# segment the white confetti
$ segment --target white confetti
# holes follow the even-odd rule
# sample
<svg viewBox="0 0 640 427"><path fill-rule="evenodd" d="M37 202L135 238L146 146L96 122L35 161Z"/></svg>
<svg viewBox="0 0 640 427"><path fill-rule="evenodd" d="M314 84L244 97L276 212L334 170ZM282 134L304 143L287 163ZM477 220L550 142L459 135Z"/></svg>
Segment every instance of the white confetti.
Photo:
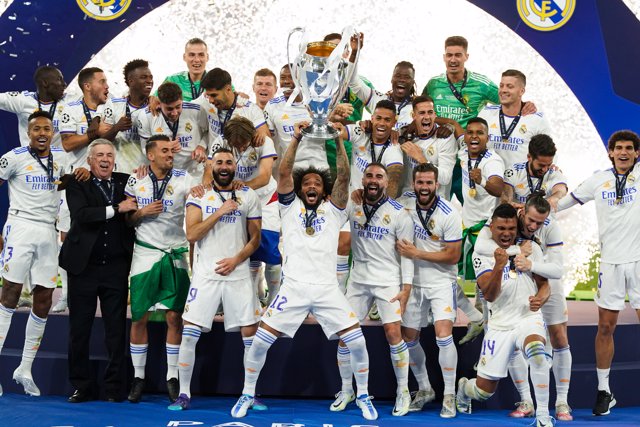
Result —
<svg viewBox="0 0 640 427"><path fill-rule="evenodd" d="M18 57L18 54L12 53L11 53L8 55L11 57L15 57L13 58Z"/></svg>

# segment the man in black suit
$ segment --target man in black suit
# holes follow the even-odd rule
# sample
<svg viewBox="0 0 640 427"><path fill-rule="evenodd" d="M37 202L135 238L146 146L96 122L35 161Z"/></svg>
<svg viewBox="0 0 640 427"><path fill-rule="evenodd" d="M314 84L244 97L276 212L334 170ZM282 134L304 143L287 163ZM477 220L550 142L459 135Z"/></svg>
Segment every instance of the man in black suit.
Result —
<svg viewBox="0 0 640 427"><path fill-rule="evenodd" d="M71 226L61 250L59 258L60 266L68 270L69 280L68 296L70 324L69 355L69 377L76 390L69 400L73 404L93 399L91 367L89 359L89 345L92 326L96 311L96 301L99 297L103 319L108 359L104 382L107 401L121 401L125 375L126 337L126 320L128 281L134 238L134 230L126 225L124 213L137 210L135 200L125 198L124 191L129 175L113 172L115 161L115 150L112 143L104 139L98 139L91 143L87 161L90 167L91 177L87 182L70 181L67 188L67 199L71 215Z"/></svg>

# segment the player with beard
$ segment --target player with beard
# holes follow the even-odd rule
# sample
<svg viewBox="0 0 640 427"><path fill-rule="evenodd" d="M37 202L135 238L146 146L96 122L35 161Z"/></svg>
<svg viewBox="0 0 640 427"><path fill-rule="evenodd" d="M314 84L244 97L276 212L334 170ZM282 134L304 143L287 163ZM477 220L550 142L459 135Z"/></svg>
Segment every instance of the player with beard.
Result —
<svg viewBox="0 0 640 427"><path fill-rule="evenodd" d="M273 99L278 89L277 80L275 74L269 68L262 68L255 73L252 87L256 100L256 104L260 109L264 110L269 101Z"/></svg>
<svg viewBox="0 0 640 427"><path fill-rule="evenodd" d="M420 411L424 405L436 396L430 385L426 365L426 355L420 343L420 331L430 323L428 316L429 310L433 315L436 338L436 342L439 348L439 360L445 385L441 417L450 418L456 416L455 399L455 376L458 357L452 334L456 313L457 263L460 257L462 233L462 220L456 209L438 194L438 168L430 163L423 163L416 166L413 172L413 192L407 193L399 200L410 214L414 227L414 240L397 241L397 249L401 256L405 256L414 260L415 268L413 284L406 310L402 318L402 334L409 350L410 366L419 386L419 390L415 395L409 408L410 411Z"/></svg>
<svg viewBox="0 0 640 427"><path fill-rule="evenodd" d="M412 102L413 111L412 112L413 122L416 128L415 135L412 140L402 143L401 148L404 154L405 170L403 192L413 190L413 171L417 165L424 163L431 163L438 168L438 195L447 200L449 199L451 180L454 166L456 162L457 148L457 143L454 136L440 137L436 132L439 127L436 123L436 114L433 99L427 96L422 95L414 98Z"/></svg>
<svg viewBox="0 0 640 427"><path fill-rule="evenodd" d="M516 256L514 262L518 271L529 271L549 279L551 295L541 310L548 330L553 351L552 367L554 374L557 394L556 403L556 420L569 421L573 419L567 400L570 380L572 360L567 333L568 310L562 286L559 280L563 273L562 235L558 222L551 217L551 205L540 193L528 196L526 203L518 212L518 232L517 241L525 243L512 246L505 251L510 256ZM512 356L509 363L509 373L520 395L520 400L516 409L508 415L517 418L534 416L534 407L528 380L528 366L523 354L518 349ZM487 225L479 234L475 249L476 253L482 256L491 256L497 247L491 236ZM541 247L544 259L535 263L524 256L531 254L526 241L534 241Z"/></svg>
<svg viewBox="0 0 640 427"><path fill-rule="evenodd" d="M392 413L395 417L405 415L408 411L411 399L408 389L408 375L409 353L401 334L401 317L404 312L413 281L414 263L409 257L400 256L396 249L396 241L404 239L413 242L413 225L411 219L400 203L387 196L386 192L389 181L385 165L373 161L366 168L362 177L363 193L362 205L351 202L348 208L348 217L352 235L351 245L353 257L353 267L351 273L351 282L347 290L347 298L354 310L358 319L364 320L375 301L378 308L387 340L390 346L391 359L397 382L397 397ZM349 350L344 340L340 340L338 352L338 364L342 382L342 388L331 407L335 411L342 411L354 397L352 389L352 366L349 362Z"/></svg>
<svg viewBox="0 0 640 427"><path fill-rule="evenodd" d="M625 308L625 295L628 295L630 304L640 318L640 226L640 204L637 199L640 188L640 165L637 161L640 148L640 137L634 132L627 130L613 132L608 142L608 155L614 168L596 172L558 203L558 211L563 210L575 205L594 200L598 223L601 257L598 287L595 298L598 309L599 321L595 344L598 390L596 402L593 409L593 415L607 415L616 403L614 396L609 387L609 374L614 352L614 344L613 335L617 324L619 311Z"/></svg>
<svg viewBox="0 0 640 427"><path fill-rule="evenodd" d="M260 245L261 214L260 201L255 192L247 186L235 190L233 181L236 169L236 162L232 151L222 147L213 156L213 175L212 188L201 197L189 196L186 205L186 233L188 241L195 244L195 250L192 281L183 315L184 324L178 359L180 390L178 398L168 407L172 410L184 410L190 407L190 386L195 360L196 345L202 332L209 332L218 306L222 302L225 308L224 322L225 332L240 331L245 347L245 366L248 350L254 339L260 312L260 306L250 278L249 258Z"/></svg>
<svg viewBox="0 0 640 427"><path fill-rule="evenodd" d="M471 414L471 400L486 401L494 394L500 379L506 377L509 361L515 348L523 351L529 363L536 397L536 426L541 427L551 427L554 423L548 412L549 389L549 369L550 357L546 352L546 330L540 309L549 297L549 287L547 279L529 271L518 270L513 259L507 255L506 250L515 243L518 229L517 211L510 204L501 204L493 211L490 228L492 239L499 246L490 257L473 254L473 263L477 276L477 282L489 306L490 317L478 366L477 378L469 380L463 377L459 380L456 403L458 412ZM542 251L537 244L531 243L531 254L528 258L534 263L543 260Z"/></svg>
<svg viewBox="0 0 640 427"><path fill-rule="evenodd" d="M543 134L536 134L531 139L528 147L527 162L517 163L505 170L504 175L505 184L501 198L502 203L511 203L517 208L523 207L529 195L534 193L544 195L555 212L557 208L557 202L567 194L567 179L561 171L553 166L553 162L556 151L556 147L550 136Z"/></svg>
<svg viewBox="0 0 640 427"><path fill-rule="evenodd" d="M302 138L301 132L310 122L295 123L293 137L279 168L278 192L282 222L283 246L283 282L279 292L263 317L245 363L245 379L243 393L230 412L233 417L243 417L254 400L256 383L265 362L268 350L278 337L284 335L292 337L309 313L314 315L328 338L340 337L353 355L351 362L355 373L358 392L357 403L366 419L375 420L378 415L368 394L368 379L369 363L365 340L357 319L345 297L338 289L336 276L333 270L335 266L339 231L346 218L346 208L348 197L349 165L342 138L338 137L338 172L336 182L333 186L328 170L319 170L313 167L293 171L297 150ZM336 129L341 130L342 125L336 124Z"/></svg>

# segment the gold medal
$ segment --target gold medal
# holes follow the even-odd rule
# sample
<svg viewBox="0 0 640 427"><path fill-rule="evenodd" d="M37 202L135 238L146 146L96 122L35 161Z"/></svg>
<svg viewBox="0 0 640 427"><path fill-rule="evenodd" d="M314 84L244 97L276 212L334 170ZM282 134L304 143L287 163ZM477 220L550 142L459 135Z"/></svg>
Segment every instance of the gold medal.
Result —
<svg viewBox="0 0 640 427"><path fill-rule="evenodd" d="M61 185L62 183L62 181L58 180L56 180L52 183L56 185Z"/></svg>
<svg viewBox="0 0 640 427"><path fill-rule="evenodd" d="M622 199L622 197L616 197L615 202L616 204L620 204L620 203Z"/></svg>
<svg viewBox="0 0 640 427"><path fill-rule="evenodd" d="M514 270L510 270L509 272L509 276L512 280L513 279L517 278L517 272Z"/></svg>
<svg viewBox="0 0 640 427"><path fill-rule="evenodd" d="M508 143L509 139L508 137L504 137L503 136L502 141L506 143L507 141Z"/></svg>
<svg viewBox="0 0 640 427"><path fill-rule="evenodd" d="M470 188L468 193L470 197L475 198L477 194L477 190L474 188Z"/></svg>
<svg viewBox="0 0 640 427"><path fill-rule="evenodd" d="M306 227L306 234L310 236L314 235L315 231L313 227L309 226L310 227Z"/></svg>

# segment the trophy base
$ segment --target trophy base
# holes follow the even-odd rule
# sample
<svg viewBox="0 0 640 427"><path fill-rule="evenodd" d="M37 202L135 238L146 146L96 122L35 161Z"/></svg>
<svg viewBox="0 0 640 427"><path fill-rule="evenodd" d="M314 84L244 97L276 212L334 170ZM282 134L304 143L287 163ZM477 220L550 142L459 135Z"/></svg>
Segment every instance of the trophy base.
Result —
<svg viewBox="0 0 640 427"><path fill-rule="evenodd" d="M339 133L336 129L328 125L318 125L312 124L306 128L302 129L301 133L307 138L323 140L329 140L338 138Z"/></svg>

